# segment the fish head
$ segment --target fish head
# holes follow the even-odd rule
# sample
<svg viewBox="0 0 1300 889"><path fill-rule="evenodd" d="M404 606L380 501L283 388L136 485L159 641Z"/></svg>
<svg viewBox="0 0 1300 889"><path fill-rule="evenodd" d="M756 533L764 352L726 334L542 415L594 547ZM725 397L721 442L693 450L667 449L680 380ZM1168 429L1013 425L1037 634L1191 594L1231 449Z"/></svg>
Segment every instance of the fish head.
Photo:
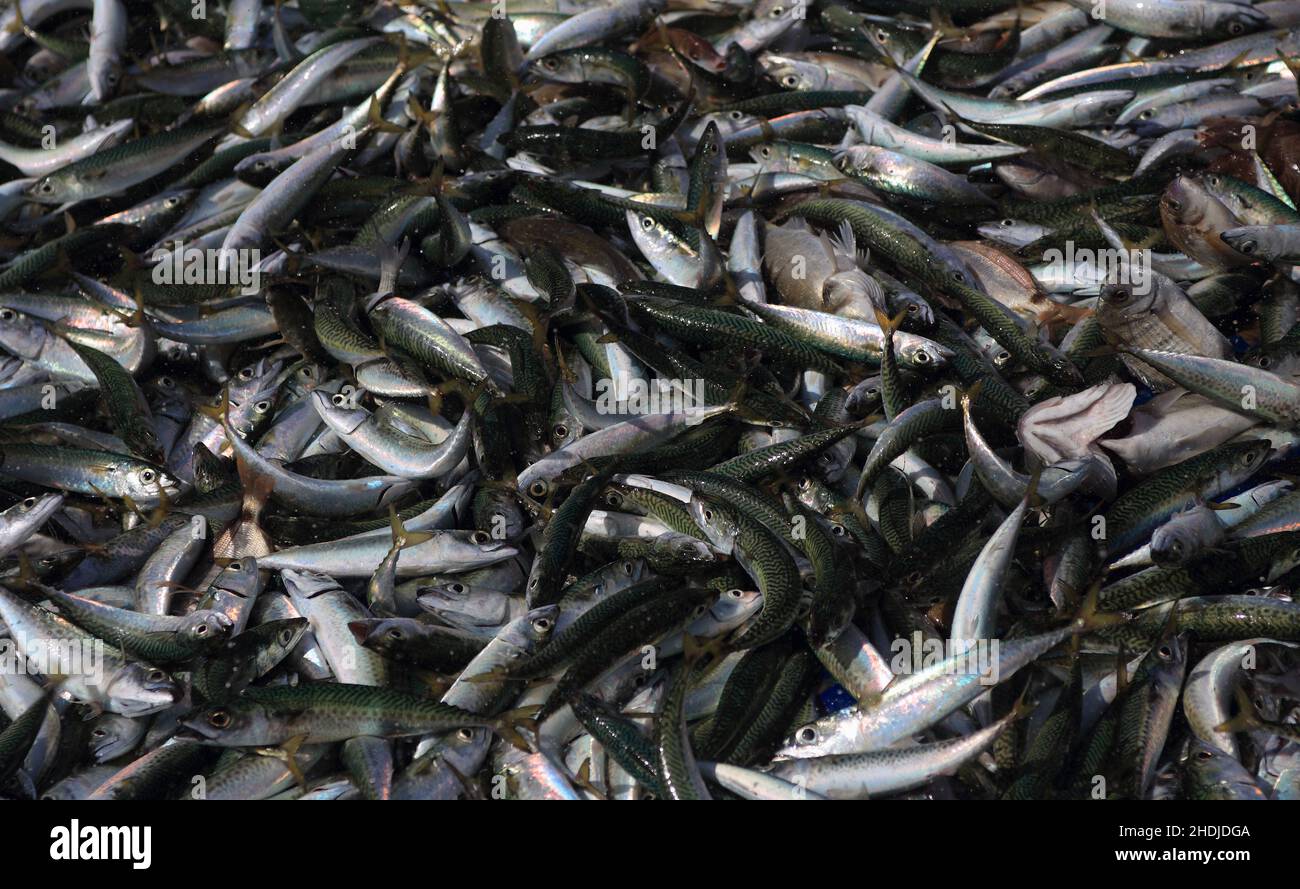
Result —
<svg viewBox="0 0 1300 889"><path fill-rule="evenodd" d="M686 534L671 532L659 535L652 544L648 558L654 570L664 570L674 573L682 573L700 569L714 562L714 551L704 540Z"/></svg>
<svg viewBox="0 0 1300 889"><path fill-rule="evenodd" d="M935 342L927 340L911 341L904 341L900 349L902 361L908 366L916 370L926 372L932 372L941 370L947 366L948 362L954 355L953 351Z"/></svg>
<svg viewBox="0 0 1300 889"><path fill-rule="evenodd" d="M720 626L727 627L737 626L758 612L762 604L762 593L756 590L748 590L733 588L722 593L709 609L710 615Z"/></svg>
<svg viewBox="0 0 1300 889"><path fill-rule="evenodd" d="M163 670L140 662L132 662L123 666L112 678L105 690L109 699L105 708L111 712L134 718L156 713L171 706L182 698L182 690L178 683Z"/></svg>
<svg viewBox="0 0 1300 889"><path fill-rule="evenodd" d="M418 632L418 623L406 618L373 618L350 621L347 625L357 644L382 652L389 652L411 639L414 632Z"/></svg>
<svg viewBox="0 0 1300 889"><path fill-rule="evenodd" d="M232 593L242 598L251 598L257 594L259 583L259 570L256 558L245 556L229 562L224 566L221 572L212 583L213 588Z"/></svg>
<svg viewBox="0 0 1300 889"><path fill-rule="evenodd" d="M1205 16L1207 20L1203 22L1200 36L1207 38L1212 37L1224 40L1242 36L1269 26L1269 18L1264 12L1245 4L1229 3L1212 3L1205 6Z"/></svg>
<svg viewBox="0 0 1300 889"><path fill-rule="evenodd" d="M371 416L370 412L362 408L355 407L351 398L341 393L329 393L317 390L309 395L311 403L322 420L331 430L340 435L352 435Z"/></svg>
<svg viewBox="0 0 1300 889"><path fill-rule="evenodd" d="M740 528L733 516L727 511L712 501L693 495L688 506L692 518L704 533L716 551L730 555Z"/></svg>
<svg viewBox="0 0 1300 889"><path fill-rule="evenodd" d="M828 75L825 69L813 63L774 53L765 53L757 60L765 75L784 89L789 90L807 91L821 89L828 80Z"/></svg>
<svg viewBox="0 0 1300 889"><path fill-rule="evenodd" d="M207 744L219 746L259 746L277 743L278 739L274 730L275 720L267 708L255 702L242 700L237 703L232 702L209 706L180 721L181 725L191 733L191 739Z"/></svg>
<svg viewBox="0 0 1300 889"><path fill-rule="evenodd" d="M139 503L155 504L164 496L170 500L176 498L180 491L180 483L176 478L162 468L149 465L134 465L126 469L124 480L130 496Z"/></svg>
<svg viewBox="0 0 1300 889"><path fill-rule="evenodd" d="M295 604L311 599L323 593L340 589L339 583L326 575L305 570L284 568L280 573L281 578L286 591Z"/></svg>
<svg viewBox="0 0 1300 889"><path fill-rule="evenodd" d="M52 335L35 319L8 306L0 306L0 347L18 357L30 360L39 357L46 343Z"/></svg>
<svg viewBox="0 0 1300 889"><path fill-rule="evenodd" d="M72 174L65 168L37 179L27 186L23 193L29 200L42 204L61 204L75 199L76 182Z"/></svg>
<svg viewBox="0 0 1300 889"><path fill-rule="evenodd" d="M532 609L512 621L500 632L496 638L503 641L519 652L518 657L537 649L550 639L554 631L560 610L559 605L546 605Z"/></svg>
<svg viewBox="0 0 1300 889"><path fill-rule="evenodd" d="M206 646L215 647L219 645L228 637L233 626L233 621L226 615L220 612L211 610L199 610L187 616L179 631L193 642Z"/></svg>
<svg viewBox="0 0 1300 889"><path fill-rule="evenodd" d="M97 763L108 762L131 751L140 740L140 733L133 729L133 721L118 714L106 712L95 719L89 734L88 745L92 756Z"/></svg>
<svg viewBox="0 0 1300 889"><path fill-rule="evenodd" d="M850 735L841 725L845 720L837 713L797 727L783 742L776 754L777 759L804 759L842 753L854 752Z"/></svg>

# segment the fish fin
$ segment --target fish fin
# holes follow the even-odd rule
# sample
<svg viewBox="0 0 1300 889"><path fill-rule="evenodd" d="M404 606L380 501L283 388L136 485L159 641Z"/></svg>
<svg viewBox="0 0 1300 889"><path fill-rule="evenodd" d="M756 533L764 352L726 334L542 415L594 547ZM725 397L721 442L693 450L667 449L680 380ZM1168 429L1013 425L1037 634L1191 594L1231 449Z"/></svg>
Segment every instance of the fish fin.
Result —
<svg viewBox="0 0 1300 889"><path fill-rule="evenodd" d="M959 39L966 36L966 30L957 26L949 13L933 6L930 9L930 24L932 32L948 39Z"/></svg>
<svg viewBox="0 0 1300 889"><path fill-rule="evenodd" d="M404 128L385 119L382 115L379 101L372 96L369 103L367 114L367 127L372 128L379 132L394 134L401 134L405 132Z"/></svg>
<svg viewBox="0 0 1300 889"><path fill-rule="evenodd" d="M1233 733L1250 731L1266 727L1247 691L1243 688L1238 688L1234 694L1238 707L1238 712L1236 716L1214 727L1216 732Z"/></svg>
<svg viewBox="0 0 1300 889"><path fill-rule="evenodd" d="M494 729L501 738L521 750L528 753L537 752L535 749L521 733L521 730L526 730L536 736L538 728L538 724L534 718L542 708L534 705L514 709L501 714L493 725Z"/></svg>
<svg viewBox="0 0 1300 889"><path fill-rule="evenodd" d="M599 799L607 799L607 795L604 791L593 784L590 778L591 768L591 757L584 759L576 774L572 776L574 784L594 795Z"/></svg>
<svg viewBox="0 0 1300 889"><path fill-rule="evenodd" d="M1102 583L1098 580L1091 584L1073 623L1079 632L1087 632L1100 627L1112 626L1126 622L1130 619L1126 614L1117 612L1109 613L1099 611L1099 596Z"/></svg>
<svg viewBox="0 0 1300 889"><path fill-rule="evenodd" d="M960 403L964 411L969 411L976 402L985 384L985 378L980 378L974 383L962 391L960 397Z"/></svg>
<svg viewBox="0 0 1300 889"><path fill-rule="evenodd" d="M393 543L397 548L402 549L433 539L434 535L430 532L416 531L408 531L394 506L391 503L388 507Z"/></svg>
<svg viewBox="0 0 1300 889"><path fill-rule="evenodd" d="M1241 508L1241 504L1228 502L1221 503L1209 501L1202 504L1207 508L1213 511L1229 511Z"/></svg>
<svg viewBox="0 0 1300 889"><path fill-rule="evenodd" d="M1044 499L1038 494L1038 489L1041 481L1042 467L1034 468L1026 488L1025 498L1029 506L1034 508L1038 508L1044 505Z"/></svg>
<svg viewBox="0 0 1300 889"><path fill-rule="evenodd" d="M829 236L832 247L834 251L842 254L856 262L857 249L856 236L850 222L846 219L841 221L835 233Z"/></svg>
<svg viewBox="0 0 1300 889"><path fill-rule="evenodd" d="M483 673L462 678L464 682L478 684L509 680L512 678L508 670L502 666L496 666Z"/></svg>
<svg viewBox="0 0 1300 889"><path fill-rule="evenodd" d="M244 505L241 511L241 518L252 521L261 513L262 508L274 489L275 480L272 476L255 474L247 462L236 454L235 459L237 474L244 492Z"/></svg>
<svg viewBox="0 0 1300 889"><path fill-rule="evenodd" d="M403 239L400 245L396 247L386 244L381 244L376 248L380 264L381 271L377 294L388 295L396 290L400 269L410 250L410 243L409 239Z"/></svg>

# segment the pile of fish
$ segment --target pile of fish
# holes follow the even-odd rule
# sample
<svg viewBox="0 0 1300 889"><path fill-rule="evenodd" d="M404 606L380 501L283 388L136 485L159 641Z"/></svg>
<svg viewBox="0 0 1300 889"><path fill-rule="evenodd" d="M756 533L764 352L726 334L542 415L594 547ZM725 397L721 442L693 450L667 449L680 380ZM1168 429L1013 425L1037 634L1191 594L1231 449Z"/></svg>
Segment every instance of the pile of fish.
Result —
<svg viewBox="0 0 1300 889"><path fill-rule="evenodd" d="M290 0L20 0L0 16L0 572L0 796L13 799L1300 798L1300 235L1300 4L1292 0L865 0L849 4L783 0Z"/></svg>

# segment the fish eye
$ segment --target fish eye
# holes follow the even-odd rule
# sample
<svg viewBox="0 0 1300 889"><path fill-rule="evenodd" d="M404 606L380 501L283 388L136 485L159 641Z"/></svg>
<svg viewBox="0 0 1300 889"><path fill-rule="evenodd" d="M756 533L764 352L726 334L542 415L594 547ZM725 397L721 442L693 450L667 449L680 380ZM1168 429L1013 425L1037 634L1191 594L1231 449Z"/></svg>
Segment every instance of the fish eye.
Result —
<svg viewBox="0 0 1300 889"><path fill-rule="evenodd" d="M1144 111L1139 114L1139 118L1145 120L1149 120L1155 116L1155 110L1149 109Z"/></svg>
<svg viewBox="0 0 1300 889"><path fill-rule="evenodd" d="M230 726L232 722L232 717L228 710L222 709L216 709L211 712L208 717L208 721L211 726L218 729L223 729Z"/></svg>
<svg viewBox="0 0 1300 889"><path fill-rule="evenodd" d="M471 536L471 541L478 545L485 545L490 542L491 537L487 532L481 531L475 531Z"/></svg>
<svg viewBox="0 0 1300 889"><path fill-rule="evenodd" d="M615 491L611 491L606 494L606 502L608 505L618 507L622 502L621 494Z"/></svg>
<svg viewBox="0 0 1300 889"><path fill-rule="evenodd" d="M834 536L844 537L847 533L846 529L841 525L837 523L832 523L830 527L831 531Z"/></svg>
<svg viewBox="0 0 1300 889"><path fill-rule="evenodd" d="M1197 759L1204 761L1208 761L1212 758L1212 754L1205 750L1199 750L1196 755Z"/></svg>
<svg viewBox="0 0 1300 889"><path fill-rule="evenodd" d="M241 380L251 380L256 372L252 366L247 366L240 370L238 375Z"/></svg>
<svg viewBox="0 0 1300 889"><path fill-rule="evenodd" d="M877 39L883 42L889 37L888 33L884 28L879 28L876 33Z"/></svg>
<svg viewBox="0 0 1300 889"><path fill-rule="evenodd" d="M267 412L271 407L271 403L267 400L261 400L254 405L255 410L261 413Z"/></svg>
<svg viewBox="0 0 1300 889"><path fill-rule="evenodd" d="M233 571L237 572L242 570L242 563L235 561L227 564L227 569Z"/></svg>
<svg viewBox="0 0 1300 889"><path fill-rule="evenodd" d="M146 675L146 679L151 682L162 682L167 678L165 673L159 669L152 669Z"/></svg>
<svg viewBox="0 0 1300 889"><path fill-rule="evenodd" d="M930 356L925 351L919 351L913 356L913 361L918 364L928 364L930 361Z"/></svg>
<svg viewBox="0 0 1300 889"><path fill-rule="evenodd" d="M1253 450L1243 455L1243 462L1247 465L1253 464L1256 459L1256 454Z"/></svg>
<svg viewBox="0 0 1300 889"><path fill-rule="evenodd" d="M448 586L448 589L455 594L463 594L466 590L465 586L460 583L453 583Z"/></svg>
<svg viewBox="0 0 1300 889"><path fill-rule="evenodd" d="M646 231L651 231L654 227L654 220L648 216L641 216L641 226Z"/></svg>
<svg viewBox="0 0 1300 889"><path fill-rule="evenodd" d="M16 319L17 314L13 309L7 308L2 308L0 311L0 321L11 321Z"/></svg>
<svg viewBox="0 0 1300 889"><path fill-rule="evenodd" d="M24 509L28 509L34 508L37 502L37 498L33 497L28 497L23 501L23 505Z"/></svg>
<svg viewBox="0 0 1300 889"><path fill-rule="evenodd" d="M107 732L101 728L95 728L91 733L92 737L98 738L107 737Z"/></svg>
<svg viewBox="0 0 1300 889"><path fill-rule="evenodd" d="M548 633L552 627L552 623L550 618L536 618L532 623L533 629L540 633Z"/></svg>
<svg viewBox="0 0 1300 889"><path fill-rule="evenodd" d="M394 627L388 630L388 638L395 640L400 640L404 637L401 629Z"/></svg>
<svg viewBox="0 0 1300 889"><path fill-rule="evenodd" d="M804 745L810 745L816 742L817 738L817 732L815 728L811 726L805 726L798 731L796 735L797 742Z"/></svg>
<svg viewBox="0 0 1300 889"><path fill-rule="evenodd" d="M959 270L951 270L950 276L954 281L961 282L965 283L965 278L964 273Z"/></svg>
<svg viewBox="0 0 1300 889"><path fill-rule="evenodd" d="M1009 218L1001 221L1001 226L1009 228L1015 226L1015 220Z"/></svg>
<svg viewBox="0 0 1300 889"><path fill-rule="evenodd" d="M205 623L201 623L196 625L194 629L194 634L201 636L206 635L208 631L208 627Z"/></svg>
<svg viewBox="0 0 1300 889"><path fill-rule="evenodd" d="M552 58L543 59L543 66L549 70L556 70L558 67L558 60Z"/></svg>
<svg viewBox="0 0 1300 889"><path fill-rule="evenodd" d="M784 86L791 88L795 87L799 84L799 79L797 75L786 75L781 81Z"/></svg>
<svg viewBox="0 0 1300 889"><path fill-rule="evenodd" d="M1167 645L1162 645L1157 650L1157 655L1164 660L1168 660L1172 658L1173 652L1171 648Z"/></svg>
<svg viewBox="0 0 1300 889"><path fill-rule="evenodd" d="M707 509L702 513L707 522L713 520L713 511Z"/></svg>
<svg viewBox="0 0 1300 889"><path fill-rule="evenodd" d="M472 730L468 728L462 728L457 731L456 735L458 739L464 742L468 742L472 740L474 736Z"/></svg>
<svg viewBox="0 0 1300 889"><path fill-rule="evenodd" d="M1122 303L1127 301L1131 296L1131 291L1126 288L1116 288L1110 295L1111 300L1117 303Z"/></svg>
<svg viewBox="0 0 1300 889"><path fill-rule="evenodd" d="M772 155L772 150L770 146L762 146L758 151L759 155L765 158L770 158Z"/></svg>
<svg viewBox="0 0 1300 889"><path fill-rule="evenodd" d="M772 8L770 15L773 18L777 18L781 17L784 13L784 7L780 6L777 6Z"/></svg>
<svg viewBox="0 0 1300 889"><path fill-rule="evenodd" d="M739 600L744 597L744 591L738 588L729 590L724 594L729 598Z"/></svg>
<svg viewBox="0 0 1300 889"><path fill-rule="evenodd" d="M1219 177L1216 175L1210 175L1206 177L1207 184L1217 187L1219 184Z"/></svg>
<svg viewBox="0 0 1300 889"><path fill-rule="evenodd" d="M145 469L140 472L140 480L146 483L153 482L156 477L156 473L150 469Z"/></svg>
<svg viewBox="0 0 1300 889"><path fill-rule="evenodd" d="M40 182L39 189L42 193L49 194L54 191L54 185L49 180Z"/></svg>
<svg viewBox="0 0 1300 889"><path fill-rule="evenodd" d="M1242 34L1245 29L1244 25L1238 21L1234 21L1229 23L1227 30L1230 35L1235 36Z"/></svg>
<svg viewBox="0 0 1300 889"><path fill-rule="evenodd" d="M540 499L544 497L548 490L548 486L546 482L539 480L534 482L530 485L528 490L530 495L536 499Z"/></svg>
<svg viewBox="0 0 1300 889"><path fill-rule="evenodd" d="M162 376L157 379L158 385L164 388L174 388L174 381L170 377Z"/></svg>
<svg viewBox="0 0 1300 889"><path fill-rule="evenodd" d="M621 566L623 571L626 575L631 576L634 572L635 567L633 563L629 561L625 561Z"/></svg>
<svg viewBox="0 0 1300 889"><path fill-rule="evenodd" d="M339 406L343 406L347 399L343 395L339 394L332 395L331 401L334 405Z"/></svg>
<svg viewBox="0 0 1300 889"><path fill-rule="evenodd" d="M1166 201L1166 206L1173 212L1177 213L1181 211L1182 207L1182 203L1175 199L1169 197Z"/></svg>
<svg viewBox="0 0 1300 889"><path fill-rule="evenodd" d="M569 430L567 426L563 424L556 424L553 429L553 434L555 438L560 439L566 438L569 434Z"/></svg>
<svg viewBox="0 0 1300 889"><path fill-rule="evenodd" d="M742 120L744 116L742 112L738 110L734 110L728 113L729 118L734 121L738 121Z"/></svg>
<svg viewBox="0 0 1300 889"><path fill-rule="evenodd" d="M288 645L292 639L294 634L292 630L284 629L278 635L278 640L281 645Z"/></svg>
<svg viewBox="0 0 1300 889"><path fill-rule="evenodd" d="M1272 365L1272 359L1268 356L1262 356L1257 360L1257 365L1261 368L1266 369Z"/></svg>
<svg viewBox="0 0 1300 889"><path fill-rule="evenodd" d="M1253 239L1246 239L1239 242L1235 247L1236 250L1241 253L1247 255L1252 255L1257 250L1257 242Z"/></svg>
<svg viewBox="0 0 1300 889"><path fill-rule="evenodd" d="M175 207L180 203L180 199L176 197L169 197L164 202L165 206L170 207Z"/></svg>

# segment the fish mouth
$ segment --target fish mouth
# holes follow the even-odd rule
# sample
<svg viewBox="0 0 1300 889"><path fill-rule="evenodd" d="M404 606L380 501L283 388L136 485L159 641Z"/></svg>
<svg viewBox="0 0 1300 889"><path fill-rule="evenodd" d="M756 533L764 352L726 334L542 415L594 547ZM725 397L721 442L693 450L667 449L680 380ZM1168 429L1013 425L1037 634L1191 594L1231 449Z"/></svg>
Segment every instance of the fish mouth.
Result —
<svg viewBox="0 0 1300 889"><path fill-rule="evenodd" d="M216 740L217 734L209 734L199 720L181 720L182 730L176 732L173 736L176 740L203 743Z"/></svg>

